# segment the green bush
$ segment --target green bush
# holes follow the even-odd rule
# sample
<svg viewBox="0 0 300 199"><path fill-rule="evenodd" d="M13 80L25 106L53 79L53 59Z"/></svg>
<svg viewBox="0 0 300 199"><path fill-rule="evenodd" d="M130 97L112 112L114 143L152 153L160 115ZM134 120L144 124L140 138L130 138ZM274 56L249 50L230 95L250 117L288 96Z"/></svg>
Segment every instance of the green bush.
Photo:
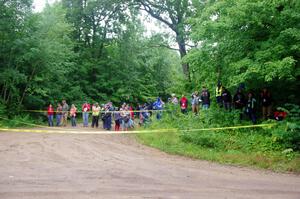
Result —
<svg viewBox="0 0 300 199"><path fill-rule="evenodd" d="M201 110L199 116L195 116L191 111L186 115L182 114L178 108L169 105L161 120L157 121L154 120L150 127L154 129L167 128L176 128L182 131L179 137L183 142L193 144L204 148L227 151L233 150L237 150L245 152L260 152L265 153L275 151L282 151L291 148L292 150L299 151L300 147L299 118L297 115L300 111L299 107L295 105L288 105L289 110L284 110L289 112L289 116L284 122L277 122L277 126L272 128L266 127L262 127L250 129L221 130L215 131L188 131L190 130L220 127L226 127L244 125L251 125L251 122L247 120L241 120L239 111L232 110L231 112L225 111L214 105L208 110ZM275 121L269 121L265 123L274 123Z"/></svg>
<svg viewBox="0 0 300 199"><path fill-rule="evenodd" d="M280 122L280 124L277 128L272 131L272 136L275 143L279 143L280 144L286 148L290 148L297 151L300 151L300 108L298 105L290 104L286 104L286 108L280 108L278 109L288 113L288 115L285 121Z"/></svg>

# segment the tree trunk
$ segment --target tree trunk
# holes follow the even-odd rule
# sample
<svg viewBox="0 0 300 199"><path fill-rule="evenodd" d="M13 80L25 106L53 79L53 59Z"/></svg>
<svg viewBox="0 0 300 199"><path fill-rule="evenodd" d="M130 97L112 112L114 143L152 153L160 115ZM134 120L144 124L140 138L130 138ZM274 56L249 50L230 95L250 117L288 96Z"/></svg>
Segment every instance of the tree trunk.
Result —
<svg viewBox="0 0 300 199"><path fill-rule="evenodd" d="M178 33L176 33L176 41L179 47L179 50L181 59L181 61L186 54L187 54L185 42L184 38ZM190 73L189 69L189 65L186 63L182 63L182 66L183 72L185 76L188 80L190 83L191 81Z"/></svg>

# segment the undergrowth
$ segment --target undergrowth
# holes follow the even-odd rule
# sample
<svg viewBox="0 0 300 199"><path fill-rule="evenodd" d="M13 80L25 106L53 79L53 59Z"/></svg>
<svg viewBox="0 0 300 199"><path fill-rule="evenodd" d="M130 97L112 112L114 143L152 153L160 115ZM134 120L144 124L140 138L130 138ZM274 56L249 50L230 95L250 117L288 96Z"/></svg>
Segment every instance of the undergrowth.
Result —
<svg viewBox="0 0 300 199"><path fill-rule="evenodd" d="M190 129L197 129L246 125L252 125L245 117L241 121L239 111L226 112L216 107L212 107L207 111L201 110L200 115L196 116L191 113L184 115L170 106L167 112L165 112L162 119L158 121L154 120L148 128L153 129L157 129L178 128L179 132L142 134L138 135L138 139L145 144L158 148L169 153L183 155L196 158L223 163L236 165L251 166L260 168L271 169L275 171L288 171L300 173L300 141L299 106L295 105L287 105L285 111L289 111L289 116L285 121L277 122L273 120L266 121L263 123L277 123L272 127L263 127L247 129L242 129L210 131L187 131Z"/></svg>

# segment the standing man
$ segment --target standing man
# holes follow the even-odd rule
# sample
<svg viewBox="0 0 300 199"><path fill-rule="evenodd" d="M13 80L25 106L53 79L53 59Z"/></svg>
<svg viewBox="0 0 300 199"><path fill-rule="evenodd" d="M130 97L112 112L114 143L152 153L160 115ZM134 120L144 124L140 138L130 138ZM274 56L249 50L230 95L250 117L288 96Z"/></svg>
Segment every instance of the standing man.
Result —
<svg viewBox="0 0 300 199"><path fill-rule="evenodd" d="M83 127L88 127L88 120L90 108L90 104L86 103L88 102L86 100L85 102L82 106L82 110L83 122Z"/></svg>
<svg viewBox="0 0 300 199"><path fill-rule="evenodd" d="M62 100L62 105L63 103L62 107L62 111L63 113L62 118L63 116L62 124L65 128L67 125L67 121L69 108L68 103L67 105L66 100Z"/></svg>
<svg viewBox="0 0 300 199"><path fill-rule="evenodd" d="M262 112L263 119L267 119L271 117L272 105L272 100L271 93L266 89L268 88L264 88L261 93Z"/></svg>
<svg viewBox="0 0 300 199"><path fill-rule="evenodd" d="M247 96L246 107L246 113L251 121L252 121L253 124L256 124L256 113L255 115L256 109L256 99L254 97L252 92L249 92Z"/></svg>
<svg viewBox="0 0 300 199"><path fill-rule="evenodd" d="M223 105L225 109L225 110L229 110L230 111L231 109L232 97L230 92L225 87L222 92L222 97Z"/></svg>
<svg viewBox="0 0 300 199"><path fill-rule="evenodd" d="M106 104L105 107L105 114L104 125L104 129L107 130L111 130L112 118L113 107L112 102L110 102Z"/></svg>
<svg viewBox="0 0 300 199"><path fill-rule="evenodd" d="M192 93L191 100L192 108L192 112L196 115L198 115L199 111L199 101L200 99L198 91L194 91L196 92Z"/></svg>
<svg viewBox="0 0 300 199"><path fill-rule="evenodd" d="M242 89L243 88L239 87L236 93L233 98L233 103L235 110L239 110L240 112L240 119L243 119L243 110L246 104L246 98L242 91Z"/></svg>
<svg viewBox="0 0 300 199"><path fill-rule="evenodd" d="M206 87L204 86L203 85L201 95L202 107L205 111L206 110L209 108L210 104L210 94Z"/></svg>
<svg viewBox="0 0 300 199"><path fill-rule="evenodd" d="M164 103L160 97L156 98L158 99L153 103L153 108L157 111L156 116L156 117L158 120L161 119L162 115L162 111L160 110L163 110Z"/></svg>
<svg viewBox="0 0 300 199"><path fill-rule="evenodd" d="M220 106L218 107L222 107L223 104L222 97L223 88L221 83L219 80L216 88L216 94L215 92L216 96L216 98L217 104Z"/></svg>
<svg viewBox="0 0 300 199"><path fill-rule="evenodd" d="M62 114L62 107L60 103L58 103L56 111L56 126L61 126Z"/></svg>
<svg viewBox="0 0 300 199"><path fill-rule="evenodd" d="M98 103L95 103L92 107L92 127L93 129L95 125L97 129L98 128L99 122L100 107Z"/></svg>

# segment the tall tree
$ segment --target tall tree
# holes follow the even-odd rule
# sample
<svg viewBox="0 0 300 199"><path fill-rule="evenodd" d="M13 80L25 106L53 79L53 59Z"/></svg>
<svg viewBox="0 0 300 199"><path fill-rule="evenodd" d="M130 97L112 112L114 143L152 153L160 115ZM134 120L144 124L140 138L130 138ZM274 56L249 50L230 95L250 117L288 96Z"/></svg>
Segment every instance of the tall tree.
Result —
<svg viewBox="0 0 300 199"><path fill-rule="evenodd" d="M273 97L277 97L284 102L288 96L294 102L299 101L299 97L296 97L299 85L300 71L299 65L300 27L299 20L300 22L300 2L295 0L288 1L276 0L264 1L254 0L256 1L238 0L234 1L227 0L213 2L200 13L199 17L192 19L193 32L192 36L195 42L201 42L201 46L190 53L188 57L188 61L197 74L195 77L202 81L215 83L219 72L221 72L221 79L226 86L233 87L240 83L245 82L248 88L256 89L263 86L270 86L273 90L282 93Z"/></svg>
<svg viewBox="0 0 300 199"><path fill-rule="evenodd" d="M136 0L140 5L142 10L146 11L149 15L158 20L164 24L174 32L176 36L176 41L178 45L181 58L183 58L187 53L187 39L189 27L187 25L187 19L192 16L193 10L191 1L187 0ZM190 74L189 65L186 63L182 63L182 69L186 77L190 81Z"/></svg>

